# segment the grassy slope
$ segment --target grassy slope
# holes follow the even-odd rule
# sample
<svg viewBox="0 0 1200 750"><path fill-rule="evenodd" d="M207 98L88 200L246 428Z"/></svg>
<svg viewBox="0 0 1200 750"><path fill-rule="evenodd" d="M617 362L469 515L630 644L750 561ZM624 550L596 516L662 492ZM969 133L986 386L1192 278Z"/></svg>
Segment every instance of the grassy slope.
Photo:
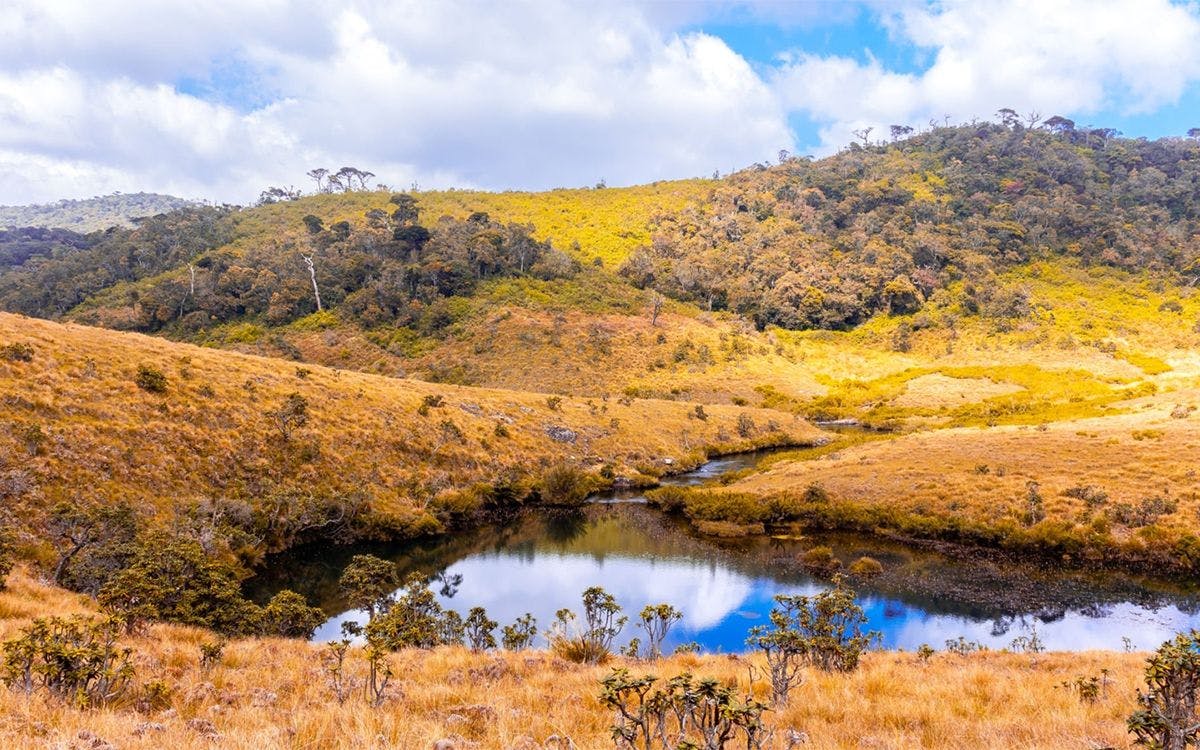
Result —
<svg viewBox="0 0 1200 750"><path fill-rule="evenodd" d="M0 470L8 477L24 475L34 487L26 493L39 505L61 498L86 495L109 499L123 498L162 510L176 503L217 496L259 498L276 493L331 495L363 493L375 512L403 519L419 519L430 500L478 482L491 482L515 469L534 481L550 465L569 461L594 471L608 461L621 474L667 469L663 459L674 458L675 467L700 460L704 449L736 450L766 439L769 421L795 440L812 440L820 433L791 414L733 407L709 407L707 421L691 417L691 404L638 399L628 403L567 398L554 410L544 395L433 384L311 366L302 370L297 364L173 343L157 338L0 314L0 343L29 342L36 350L32 362L0 360ZM268 414L294 391L309 400L310 422L285 444ZM147 393L133 383L138 365L149 364L165 372L170 382L166 394ZM740 414L749 413L761 429L749 440L738 437L736 422ZM579 433L574 444L549 439L547 426L565 426ZM417 413L425 396L442 395L444 406ZM509 436L496 435L497 423L505 423Z"/></svg>
<svg viewBox="0 0 1200 750"><path fill-rule="evenodd" d="M210 748L214 742L193 719L211 721L221 747L254 750L293 748L431 747L437 739L458 735L482 750L535 750L553 735L569 737L580 750L612 747L609 713L597 702L598 682L612 666L627 665L634 672L670 676L686 670L746 686L749 665L764 667L756 657L677 656L649 667L619 659L607 666L584 667L564 662L543 651L476 655L460 648L400 652L390 657L397 673L394 697L378 710L367 707L359 693L339 707L326 688L319 647L298 641L251 639L230 643L221 664L205 673L198 666L199 644L213 638L201 630L155 625L146 634L127 640L137 653L138 683L159 679L175 686L169 710L142 714L127 706L85 712L10 691L0 691L0 745L11 749L67 746L84 729L122 748ZM807 671L789 706L767 717L780 731L794 727L810 734L809 746L828 749L1005 747L1010 748L1119 747L1127 744L1124 719L1134 708L1143 655L1103 652L1024 655L989 653L962 657L941 653L923 665L913 653L868 653L860 670L848 676ZM12 637L34 615L91 611L86 599L38 584L19 571L0 595L0 638ZM1060 683L1082 676L1099 676L1102 669L1109 672L1105 698L1086 705ZM356 677L366 672L362 654L354 651L346 669Z"/></svg>

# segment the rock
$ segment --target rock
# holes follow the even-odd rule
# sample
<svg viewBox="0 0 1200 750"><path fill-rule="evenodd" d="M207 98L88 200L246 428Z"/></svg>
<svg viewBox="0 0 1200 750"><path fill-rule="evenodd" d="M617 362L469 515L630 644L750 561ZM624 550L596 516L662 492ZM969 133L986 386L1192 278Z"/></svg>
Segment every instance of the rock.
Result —
<svg viewBox="0 0 1200 750"><path fill-rule="evenodd" d="M574 444L579 436L575 431L563 426L550 425L544 429L548 437L557 442Z"/></svg>
<svg viewBox="0 0 1200 750"><path fill-rule="evenodd" d="M809 737L807 733L793 728L788 728L784 734L787 750L793 750L803 744L808 743Z"/></svg>
<svg viewBox="0 0 1200 750"><path fill-rule="evenodd" d="M482 407L478 404L470 402L463 402L458 405L463 411L474 416L480 416L484 413Z"/></svg>

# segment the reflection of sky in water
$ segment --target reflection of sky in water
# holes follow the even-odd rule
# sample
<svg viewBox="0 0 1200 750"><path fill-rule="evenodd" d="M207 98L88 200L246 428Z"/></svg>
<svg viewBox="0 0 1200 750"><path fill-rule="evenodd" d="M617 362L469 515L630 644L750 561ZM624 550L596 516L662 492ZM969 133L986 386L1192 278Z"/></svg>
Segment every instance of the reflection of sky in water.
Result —
<svg viewBox="0 0 1200 750"><path fill-rule="evenodd" d="M442 601L462 613L474 606L484 606L491 618L507 625L524 612L533 612L539 627L539 640L560 607L580 608L580 593L592 584L601 586L614 595L632 619L644 605L669 602L684 612L684 620L672 630L670 644L697 641L708 651L743 651L748 629L757 624L765 624L776 593L811 594L819 590L816 584L785 583L768 576L750 577L716 560L642 557L612 554L603 557L526 549L519 551L492 552L468 556L445 569L448 576L462 575L462 582L453 598ZM1153 610L1129 603L1104 606L1101 618L1074 610L1051 622L1042 622L1031 614L1004 622L931 612L899 601L870 596L859 599L869 619L868 629L881 631L885 648L914 649L924 642L942 649L946 640L962 636L994 648L1007 647L1016 636L1028 635L1034 627L1046 647L1053 650L1122 649L1125 636L1138 648L1153 648L1180 630L1200 626L1200 615L1187 615L1172 605ZM353 613L332 618L315 634L318 641L337 638L342 620L362 618ZM639 633L630 625L623 634L623 640Z"/></svg>

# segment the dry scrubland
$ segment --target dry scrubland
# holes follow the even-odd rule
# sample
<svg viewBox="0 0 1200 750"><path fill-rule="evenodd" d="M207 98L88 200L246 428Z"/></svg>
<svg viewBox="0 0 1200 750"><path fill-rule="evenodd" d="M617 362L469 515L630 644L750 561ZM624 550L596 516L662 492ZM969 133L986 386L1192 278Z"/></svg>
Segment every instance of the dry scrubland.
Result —
<svg viewBox="0 0 1200 750"><path fill-rule="evenodd" d="M208 498L229 497L293 507L315 498L357 498L371 524L390 536L432 531L477 507L496 484L509 483L519 498L555 467L569 464L597 476L606 465L613 476L640 479L700 462L705 450L732 451L775 442L803 442L821 439L820 432L792 414L728 406L706 407L700 419L693 404L639 399L572 398L416 382L222 352L142 336L0 314L0 343L32 346L31 361L0 359L0 489L29 508L72 499L128 500L136 507L164 511ZM286 439L275 415L294 392L307 402L307 424L292 427ZM165 392L148 392L134 382L143 364L166 375Z"/></svg>
<svg viewBox="0 0 1200 750"><path fill-rule="evenodd" d="M200 644L214 639L210 632L157 624L144 635L126 639L136 653L138 684L160 679L177 687L163 706L139 711L135 704L83 711L13 691L0 691L0 746L8 748L100 748L78 738L84 730L123 750L141 748L428 748L441 738L455 737L459 747L498 750L569 747L546 742L553 736L567 737L581 750L612 747L609 712L598 703L599 681L615 665L666 677L686 671L748 686L748 668L758 657L679 655L649 666L617 658L605 666L587 667L560 661L546 651L476 654L461 648L401 651L390 657L398 675L391 696L379 709L368 706L360 692L339 706L325 685L320 646L285 640L231 641L219 665L203 671L198 662ZM870 653L857 672L845 676L808 670L786 709L768 713L770 725L807 732L812 748L1096 748L1126 746L1125 717L1134 709L1136 688L1141 684L1144 654L1092 653L934 655L926 664L910 653ZM89 613L93 608L86 598L44 586L18 570L0 597L0 638L10 638L33 617L47 613ZM1109 682L1100 700L1087 704L1061 682L1100 675L1107 669ZM352 652L347 670L359 676L366 670L361 653ZM765 685L757 684L756 696L766 699Z"/></svg>

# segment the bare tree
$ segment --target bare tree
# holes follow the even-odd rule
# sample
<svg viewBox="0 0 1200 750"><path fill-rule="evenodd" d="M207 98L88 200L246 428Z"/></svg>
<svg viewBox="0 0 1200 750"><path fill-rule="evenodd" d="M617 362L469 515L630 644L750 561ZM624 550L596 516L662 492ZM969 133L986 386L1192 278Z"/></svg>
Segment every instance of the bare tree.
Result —
<svg viewBox="0 0 1200 750"><path fill-rule="evenodd" d="M1025 117L1026 126L1029 130L1035 128L1042 119L1040 112L1033 110L1026 114Z"/></svg>
<svg viewBox="0 0 1200 750"><path fill-rule="evenodd" d="M651 320L652 327L657 326L657 320L662 310L664 303L664 296L656 291L651 291L650 296Z"/></svg>
<svg viewBox="0 0 1200 750"><path fill-rule="evenodd" d="M323 310L317 282L315 272L314 258L310 255L302 255L302 258L309 271L315 298L318 313Z"/></svg>
<svg viewBox="0 0 1200 750"><path fill-rule="evenodd" d="M318 192L328 192L328 186L325 180L329 174L329 170L324 168L318 168L308 171L306 175L316 182Z"/></svg>
<svg viewBox="0 0 1200 750"><path fill-rule="evenodd" d="M871 125L863 128L852 131L852 134L863 142L863 147L870 146L869 139L870 134L874 128Z"/></svg>

